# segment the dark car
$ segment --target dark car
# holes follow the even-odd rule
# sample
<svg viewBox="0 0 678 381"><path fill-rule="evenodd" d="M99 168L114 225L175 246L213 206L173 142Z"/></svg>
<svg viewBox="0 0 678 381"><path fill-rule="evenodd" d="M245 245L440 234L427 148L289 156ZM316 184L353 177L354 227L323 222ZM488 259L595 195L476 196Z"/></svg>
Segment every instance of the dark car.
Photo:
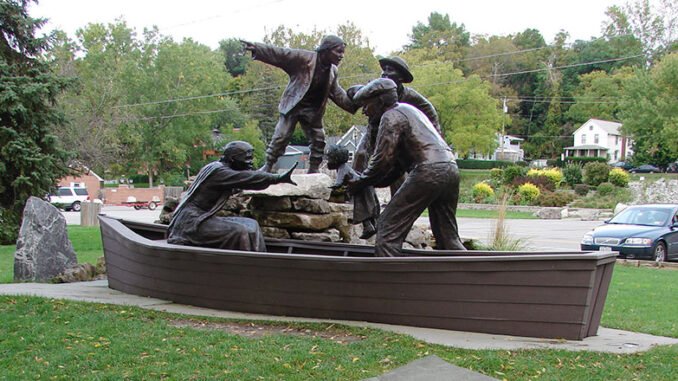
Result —
<svg viewBox="0 0 678 381"><path fill-rule="evenodd" d="M647 164L645 165L641 165L637 167L630 169L629 172L634 173L661 173L661 169L657 167L652 165Z"/></svg>
<svg viewBox="0 0 678 381"><path fill-rule="evenodd" d="M625 170L628 171L634 168L630 163L622 161L618 161L620 162L616 162L611 165L614 168L620 168Z"/></svg>
<svg viewBox="0 0 678 381"><path fill-rule="evenodd" d="M678 258L678 204L653 204L647 205L630 206L602 225L585 234L581 242L581 249L585 251L592 250L610 250L619 252L619 256L623 258L636 258L651 259L661 262Z"/></svg>

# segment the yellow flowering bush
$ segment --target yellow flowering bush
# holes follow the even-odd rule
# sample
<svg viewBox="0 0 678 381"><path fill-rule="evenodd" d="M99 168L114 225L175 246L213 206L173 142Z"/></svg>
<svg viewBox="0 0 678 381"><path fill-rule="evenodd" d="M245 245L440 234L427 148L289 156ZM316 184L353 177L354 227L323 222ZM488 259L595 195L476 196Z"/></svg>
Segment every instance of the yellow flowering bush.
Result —
<svg viewBox="0 0 678 381"><path fill-rule="evenodd" d="M564 177L563 172L558 168L549 168L547 169L530 169L527 174L528 177L536 177L543 176L549 179L549 181L553 184L554 188L558 188L563 181Z"/></svg>
<svg viewBox="0 0 678 381"><path fill-rule="evenodd" d="M518 197L521 204L533 204L537 199L541 193L538 187L530 182L523 184L518 187L517 192Z"/></svg>
<svg viewBox="0 0 678 381"><path fill-rule="evenodd" d="M475 184L472 189L472 194L473 198L476 203L483 203L488 201L494 197L494 191L490 185L484 182L480 182Z"/></svg>

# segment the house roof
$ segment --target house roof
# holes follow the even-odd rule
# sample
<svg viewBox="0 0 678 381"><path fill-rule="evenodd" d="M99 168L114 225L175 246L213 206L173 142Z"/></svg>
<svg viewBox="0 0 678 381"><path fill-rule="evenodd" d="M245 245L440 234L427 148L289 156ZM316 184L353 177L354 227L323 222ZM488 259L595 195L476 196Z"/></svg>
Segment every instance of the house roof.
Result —
<svg viewBox="0 0 678 381"><path fill-rule="evenodd" d="M605 131L609 134L614 135L622 135L620 128L622 127L622 123L615 122L596 119L592 118L583 124L580 128L590 124L593 124L599 127Z"/></svg>

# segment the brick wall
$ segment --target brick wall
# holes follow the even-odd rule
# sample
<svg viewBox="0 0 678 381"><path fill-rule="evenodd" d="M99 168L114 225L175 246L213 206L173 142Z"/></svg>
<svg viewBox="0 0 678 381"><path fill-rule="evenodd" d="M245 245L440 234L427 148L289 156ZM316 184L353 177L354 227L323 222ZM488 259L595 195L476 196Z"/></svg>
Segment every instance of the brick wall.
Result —
<svg viewBox="0 0 678 381"><path fill-rule="evenodd" d="M58 185L63 186L69 187L75 184L86 187L91 200L92 199L99 198L100 196L101 183L97 177L89 174L78 176L68 176L64 178L60 179Z"/></svg>
<svg viewBox="0 0 678 381"><path fill-rule="evenodd" d="M162 205L164 202L164 186L162 186L151 188L131 188L127 185L120 184L117 188L103 188L104 204L121 204L127 201L130 196L135 197L137 202L148 202L155 199L159 200L157 204Z"/></svg>

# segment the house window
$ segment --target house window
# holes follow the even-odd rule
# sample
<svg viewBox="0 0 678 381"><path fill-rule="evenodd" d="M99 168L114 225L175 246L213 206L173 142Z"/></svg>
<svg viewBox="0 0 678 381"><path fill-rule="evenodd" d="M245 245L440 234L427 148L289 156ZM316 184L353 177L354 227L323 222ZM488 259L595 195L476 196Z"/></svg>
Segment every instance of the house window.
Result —
<svg viewBox="0 0 678 381"><path fill-rule="evenodd" d="M615 161L618 160L618 152L620 151L616 150L614 152L614 159Z"/></svg>
<svg viewBox="0 0 678 381"><path fill-rule="evenodd" d="M582 144L586 144L586 134L582 134L581 138L581 142Z"/></svg>
<svg viewBox="0 0 678 381"><path fill-rule="evenodd" d="M595 134L594 137L594 144L599 144L599 134Z"/></svg>
<svg viewBox="0 0 678 381"><path fill-rule="evenodd" d="M593 125L590 125L589 128L590 131L594 130L593 129Z"/></svg>
<svg viewBox="0 0 678 381"><path fill-rule="evenodd" d="M615 145L618 146L619 144L619 136L615 136Z"/></svg>

